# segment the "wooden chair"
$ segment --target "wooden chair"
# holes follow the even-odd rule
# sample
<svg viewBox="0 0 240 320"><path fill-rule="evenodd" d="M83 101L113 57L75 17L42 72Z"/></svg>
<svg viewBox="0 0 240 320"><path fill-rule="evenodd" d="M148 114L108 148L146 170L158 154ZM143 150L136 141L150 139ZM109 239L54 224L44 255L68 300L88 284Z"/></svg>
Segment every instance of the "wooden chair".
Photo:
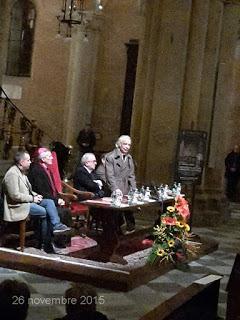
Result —
<svg viewBox="0 0 240 320"><path fill-rule="evenodd" d="M74 188L71 181L65 181L61 180L59 170L56 152L53 151L52 154L53 158L52 165L48 167L51 172L55 187L58 192L59 196L65 201L67 207L70 209L72 217L74 217L76 222L75 226L78 226L79 219L80 215L85 217L85 220L86 224L89 216L89 210L87 206L80 203L79 202L79 201L93 198L94 194L90 192L81 191Z"/></svg>
<svg viewBox="0 0 240 320"><path fill-rule="evenodd" d="M101 221L97 214L96 210L92 210L91 214L89 209L90 208L86 205L79 202L79 199L82 200L92 199L94 196L94 194L90 192L82 191L75 189L71 184L73 183L70 181L66 182L62 180L62 186L65 191L69 190L71 192L69 193L59 193L59 194L65 201L68 207L70 208L72 217L76 218L75 219L75 223L74 227L78 230L81 226L82 221L87 231L93 229L93 225L94 223L94 228L97 233L102 230L101 227ZM84 220L80 221L80 216L84 216Z"/></svg>
<svg viewBox="0 0 240 320"><path fill-rule="evenodd" d="M81 191L73 187L71 181L65 182L67 181L61 181L62 185L62 190L66 191L69 190L69 192L59 192L59 195L66 201L81 201L93 198L94 196L95 195L91 192Z"/></svg>
<svg viewBox="0 0 240 320"><path fill-rule="evenodd" d="M20 249L23 253L25 246L26 230L26 226L28 218L25 219L20 221L9 222L3 221L2 220L1 229L1 246L4 246L5 241L6 237L9 232L7 232L8 227L12 224L18 224L18 228L19 244ZM15 234L15 232L12 233Z"/></svg>
<svg viewBox="0 0 240 320"><path fill-rule="evenodd" d="M26 219L19 221L19 246L21 251L23 252L24 250L25 244L26 228L26 223L27 219Z"/></svg>
<svg viewBox="0 0 240 320"><path fill-rule="evenodd" d="M64 181L62 181L63 190L65 191L69 190L69 193L65 192L58 192L61 197L65 202L67 207L70 209L72 217L75 218L75 226L78 230L80 226L80 217L84 215L84 219L83 221L87 228L89 224L89 210L88 206L80 203L79 200L84 200L93 198L94 194L90 192L81 191L76 189L70 184Z"/></svg>

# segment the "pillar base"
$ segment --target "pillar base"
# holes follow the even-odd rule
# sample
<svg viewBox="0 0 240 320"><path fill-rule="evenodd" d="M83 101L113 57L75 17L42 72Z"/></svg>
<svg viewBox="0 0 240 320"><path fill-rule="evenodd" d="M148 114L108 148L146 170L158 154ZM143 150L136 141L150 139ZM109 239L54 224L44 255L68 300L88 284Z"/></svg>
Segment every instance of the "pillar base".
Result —
<svg viewBox="0 0 240 320"><path fill-rule="evenodd" d="M215 226L219 225L227 221L230 216L229 203L226 197L222 191L215 190L209 189L208 190L204 189L206 190L196 191L194 206L194 210L192 214L192 225L200 227Z"/></svg>

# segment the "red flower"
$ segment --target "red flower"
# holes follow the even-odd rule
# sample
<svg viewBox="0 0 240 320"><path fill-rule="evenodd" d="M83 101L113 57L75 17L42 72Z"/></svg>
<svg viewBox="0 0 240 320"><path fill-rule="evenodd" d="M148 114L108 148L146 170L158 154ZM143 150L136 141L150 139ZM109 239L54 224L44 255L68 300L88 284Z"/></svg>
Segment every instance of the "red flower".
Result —
<svg viewBox="0 0 240 320"><path fill-rule="evenodd" d="M177 219L176 218L168 217L164 217L161 219L162 223L163 223L167 225L176 225Z"/></svg>
<svg viewBox="0 0 240 320"><path fill-rule="evenodd" d="M178 197L177 195L176 200L175 206L178 212L183 218L185 221L190 215L190 213L188 203L183 197L179 196Z"/></svg>
<svg viewBox="0 0 240 320"><path fill-rule="evenodd" d="M142 239L142 244L148 246L152 246L154 241L149 239L144 239L143 241Z"/></svg>
<svg viewBox="0 0 240 320"><path fill-rule="evenodd" d="M175 200L176 200L176 202L175 206L179 206L188 205L188 203L186 199L180 196L177 196Z"/></svg>

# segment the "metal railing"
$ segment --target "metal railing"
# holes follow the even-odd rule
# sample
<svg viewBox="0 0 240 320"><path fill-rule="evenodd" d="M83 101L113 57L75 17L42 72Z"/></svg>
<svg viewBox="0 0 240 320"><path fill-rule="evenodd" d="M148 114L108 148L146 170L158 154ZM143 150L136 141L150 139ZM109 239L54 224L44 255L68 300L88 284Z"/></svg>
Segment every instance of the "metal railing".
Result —
<svg viewBox="0 0 240 320"><path fill-rule="evenodd" d="M24 114L11 100L6 93L2 87L0 87L0 158L5 160L9 159L11 151L14 145L19 150L26 150L30 152L37 147L41 145L41 141L45 133L37 125L36 120L31 120L27 118Z"/></svg>

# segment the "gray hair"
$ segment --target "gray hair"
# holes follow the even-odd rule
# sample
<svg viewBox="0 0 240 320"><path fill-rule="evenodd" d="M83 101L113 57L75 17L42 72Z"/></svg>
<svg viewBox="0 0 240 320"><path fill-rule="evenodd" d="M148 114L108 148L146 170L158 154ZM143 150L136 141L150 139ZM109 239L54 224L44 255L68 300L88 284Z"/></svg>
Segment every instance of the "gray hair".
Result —
<svg viewBox="0 0 240 320"><path fill-rule="evenodd" d="M47 149L46 150L38 154L38 159L41 160L44 158L50 153L51 156L51 151Z"/></svg>
<svg viewBox="0 0 240 320"><path fill-rule="evenodd" d="M30 154L26 151L17 151L19 152L15 152L17 153L15 154L13 159L15 164L19 164L21 160L24 160L27 154L28 155Z"/></svg>
<svg viewBox="0 0 240 320"><path fill-rule="evenodd" d="M118 149L124 141L129 140L130 140L131 143L131 137L127 135L121 135L118 139L115 144L115 145Z"/></svg>
<svg viewBox="0 0 240 320"><path fill-rule="evenodd" d="M81 164L84 165L85 165L85 163L89 161L90 157L91 158L96 156L92 153L86 153L82 156L81 160Z"/></svg>

